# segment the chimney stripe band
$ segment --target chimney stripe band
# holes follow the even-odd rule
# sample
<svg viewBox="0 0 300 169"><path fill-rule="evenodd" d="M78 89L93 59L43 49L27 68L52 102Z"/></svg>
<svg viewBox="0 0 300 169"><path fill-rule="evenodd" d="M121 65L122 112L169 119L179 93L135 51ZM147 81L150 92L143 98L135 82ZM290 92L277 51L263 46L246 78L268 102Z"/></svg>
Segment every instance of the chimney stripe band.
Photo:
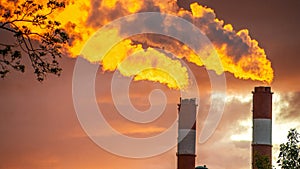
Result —
<svg viewBox="0 0 300 169"><path fill-rule="evenodd" d="M270 119L254 119L253 122L253 144L271 145L272 145L272 120Z"/></svg>
<svg viewBox="0 0 300 169"><path fill-rule="evenodd" d="M186 154L195 155L195 145L196 135L196 131L191 129L179 129L179 133L178 140L179 144L178 145L178 155Z"/></svg>

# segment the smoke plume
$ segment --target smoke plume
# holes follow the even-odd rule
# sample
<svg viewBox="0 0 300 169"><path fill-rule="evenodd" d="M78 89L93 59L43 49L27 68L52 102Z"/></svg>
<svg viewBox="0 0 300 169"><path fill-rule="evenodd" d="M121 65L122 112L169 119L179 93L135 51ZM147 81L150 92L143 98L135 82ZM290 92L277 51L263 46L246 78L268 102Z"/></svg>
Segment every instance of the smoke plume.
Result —
<svg viewBox="0 0 300 169"><path fill-rule="evenodd" d="M236 31L231 24L227 24L222 20L218 19L213 9L200 5L194 0L185 1L179 0L178 1L172 0L167 1L151 0L142 1L138 0L91 0L77 1L70 0L66 2L66 8L49 16L61 23L63 28L71 35L71 40L68 47L66 46L72 57L77 57L80 55L85 43L98 29L114 20L124 16L140 12L161 12L177 16L183 18L197 26L209 39L212 43L222 63L224 71L232 73L236 78L256 80L264 82L271 83L273 79L273 70L271 66L271 62L267 59L265 52L259 45L257 41L251 38L247 29ZM208 66L214 64L214 60L202 60L185 44L173 38L161 35L151 34L141 34L125 39L115 47L101 59L96 53L91 56L82 56L94 63L96 62L102 65L103 71L113 71L118 70L125 76L134 76L136 80L147 80L159 82L165 84L171 88L180 88L185 87L188 83L188 78L187 71L178 59L184 59L199 66L205 65L211 70L216 68ZM125 65L146 65L149 63L154 68L150 71L135 72L134 66L124 66ZM175 79L166 72L162 73L161 68L167 66L173 66L172 69L178 71L179 78ZM2 7L12 10L23 1L17 2L0 0ZM167 31L173 31L174 23L166 18L162 18L164 25L157 29L163 28ZM118 38L124 28L117 30L108 31L106 37L109 39ZM147 20L139 21L140 25L133 25L141 29L144 27L151 26L151 17ZM136 57L129 59L125 59L130 55L137 52L141 60ZM203 58L209 57L210 52L203 48ZM43 29L39 29L32 25L32 29L42 33ZM184 30L185 25L176 25L180 30ZM216 69L215 71L219 74L224 72ZM0 17L0 22L4 22L5 18ZM194 37L188 37L192 42ZM123 65L123 68L118 66Z"/></svg>

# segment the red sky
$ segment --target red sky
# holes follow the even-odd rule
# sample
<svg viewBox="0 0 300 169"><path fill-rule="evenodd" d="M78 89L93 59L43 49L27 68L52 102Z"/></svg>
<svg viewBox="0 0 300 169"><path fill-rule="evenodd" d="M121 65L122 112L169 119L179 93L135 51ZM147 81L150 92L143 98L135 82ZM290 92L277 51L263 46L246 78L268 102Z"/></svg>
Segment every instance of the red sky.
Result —
<svg viewBox="0 0 300 169"><path fill-rule="evenodd" d="M176 169L176 147L162 154L149 158L134 159L115 155L104 150L92 141L84 131L81 126L74 109L72 97L72 78L76 58L65 57L60 60L63 68L63 74L60 78L49 76L43 83L37 82L29 67L24 74L13 72L0 82L0 104L1 108L0 115L0 169L30 169L34 168L41 169L104 169L125 168L136 169L141 168ZM231 24L235 30L248 29L251 37L259 42L259 46L263 48L272 64L274 72L274 80L270 85L274 91L273 108L273 148L274 156L277 156L278 143L283 142L289 128L295 127L300 131L299 117L300 83L299 72L300 34L299 30L300 2L296 0L283 1L275 0L258 1L234 0L219 1L215 0L204 0L199 3L208 6L214 10L218 18L224 20L225 24ZM239 169L250 168L251 123L251 92L255 86L268 84L257 81L236 79L231 73L226 73L227 93L225 109L221 120L216 130L208 141L197 145L197 165L206 164L209 168L220 169ZM132 137L146 137L155 135L175 121L180 94L178 91L169 89L164 85L147 81L132 82L130 88L130 97L135 107L142 111L149 107L148 96L151 91L158 88L166 92L168 102L164 114L154 122L147 124L138 124L129 122L120 116L113 104L110 89L111 80L113 73L109 72L102 73L99 69L96 80L96 95L99 107L110 125L118 131ZM206 70L202 67L187 63L196 76L201 95L198 118L198 135L199 135L209 107L209 93L210 85ZM97 19L103 11L99 13L90 11L89 20L93 26L97 25ZM156 9L148 5L148 11ZM100 2L92 1L92 6ZM155 147L164 145L152 145Z"/></svg>

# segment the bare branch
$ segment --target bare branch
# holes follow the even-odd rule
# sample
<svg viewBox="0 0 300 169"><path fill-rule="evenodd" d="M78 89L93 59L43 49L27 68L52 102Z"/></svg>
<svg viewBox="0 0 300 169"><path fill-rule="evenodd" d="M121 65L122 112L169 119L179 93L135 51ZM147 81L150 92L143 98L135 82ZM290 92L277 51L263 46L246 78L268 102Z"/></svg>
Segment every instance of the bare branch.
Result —
<svg viewBox="0 0 300 169"><path fill-rule="evenodd" d="M39 81L43 81L48 73L54 74L59 76L62 69L60 68L56 59L62 55L61 47L68 43L69 35L60 28L60 23L54 20L47 18L55 11L60 8L64 8L65 6L64 2L59 2L55 0L48 0L45 9L43 4L38 4L31 0L26 0L25 2L19 5L13 10L4 8L0 8L0 14L3 14L4 22L0 23L0 29L11 32L15 38L16 43L14 45L8 44L0 43L0 76L3 77L8 73L10 68L19 71L24 72L25 66L21 63L22 57L20 50L24 52L29 58L31 62L31 65ZM43 30L43 33L33 32L34 28ZM48 10L46 13L43 11ZM26 23L26 27L23 23Z"/></svg>

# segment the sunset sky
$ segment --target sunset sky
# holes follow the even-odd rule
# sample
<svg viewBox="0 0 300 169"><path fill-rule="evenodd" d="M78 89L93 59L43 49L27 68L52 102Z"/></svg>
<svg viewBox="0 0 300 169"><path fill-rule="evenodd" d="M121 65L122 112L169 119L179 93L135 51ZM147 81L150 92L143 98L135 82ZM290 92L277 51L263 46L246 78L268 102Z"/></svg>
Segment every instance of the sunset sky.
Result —
<svg viewBox="0 0 300 169"><path fill-rule="evenodd" d="M183 17L200 28L208 37L221 59L226 77L226 92L224 112L219 124L210 138L204 143L197 142L196 166L205 164L211 169L251 169L252 111L252 92L255 86L271 86L273 93L273 162L275 166L279 144L285 142L287 133L290 128L297 128L300 132L300 78L299 74L300 32L300 0L281 1L277 0L223 0L199 0L199 5L192 6L192 13L178 8L174 1L162 2L155 0L140 1L130 0L111 1L105 0L75 1L69 0L64 11L60 11L52 17L61 22L73 37L72 45L66 48L70 53L59 60L63 69L63 74L59 77L50 75L41 83L37 81L27 60L25 60L27 68L25 73L11 71L5 79L0 79L0 169L115 169L119 168L176 169L176 145L170 150L149 158L128 158L108 152L93 142L81 126L73 104L72 83L75 65L78 56L96 64L100 63L95 82L95 93L98 106L109 125L117 131L130 137L145 138L159 134L170 127L177 117L177 106L180 96L180 89L192 78L185 67L192 72L199 90L200 98L197 123L197 136L200 136L210 107L211 87L207 70L211 71L215 74L222 74L211 62L198 61L188 47L177 41L161 36L138 35L125 39L112 48L102 60L83 50L86 43L98 29L114 20L130 14L141 12L161 12ZM152 90L159 89L165 93L167 103L162 115L152 122L142 124L131 122L120 115L113 101L111 90L112 79L117 78L123 83L135 74L135 67L142 69L148 59L137 59L141 55L156 61L155 66L166 66L165 71L174 73L178 79L173 79L159 71L143 71L130 83L129 96L136 109L146 111L150 106L148 98ZM120 28L117 33L107 31L107 42L120 35L124 28ZM99 137L109 138L111 134L101 128L97 130ZM155 96L154 106L163 103L165 99ZM150 145L154 149L165 146L163 143ZM1 32L0 39L9 40L9 36ZM69 30L70 21L78 26L73 30ZM177 55L177 59L167 59L170 53ZM121 64L126 55L133 56ZM136 29L143 28L142 21ZM127 146L120 143L120 150ZM171 53L160 51L164 48ZM90 101L95 98L82 98ZM206 69L202 62L208 63ZM143 152L143 149L133 150ZM145 25L152 24L145 21ZM136 45L130 45L134 41Z"/></svg>

